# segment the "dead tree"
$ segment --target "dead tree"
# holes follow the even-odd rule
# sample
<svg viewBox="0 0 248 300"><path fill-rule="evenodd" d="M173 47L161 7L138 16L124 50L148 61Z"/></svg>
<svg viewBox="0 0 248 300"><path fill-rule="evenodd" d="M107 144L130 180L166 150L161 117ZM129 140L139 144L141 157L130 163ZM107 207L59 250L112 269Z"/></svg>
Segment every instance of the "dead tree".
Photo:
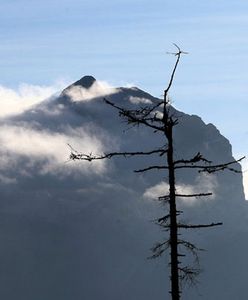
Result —
<svg viewBox="0 0 248 300"><path fill-rule="evenodd" d="M114 157L147 156L152 155L157 155L161 158L165 157L165 163L160 165L150 165L134 171L137 173L142 173L154 170L166 170L169 180L169 193L165 195L161 195L158 199L168 205L168 213L154 221L169 233L169 237L165 240L154 245L152 252L151 258L155 258L160 257L168 248L170 251L170 274L171 288L170 292L172 300L179 300L181 295L181 283L185 281L190 283L194 282L195 278L200 272L198 265L198 248L191 242L181 239L179 232L185 229L196 229L213 227L222 225L221 222L206 224L185 224L180 221L180 216L183 212L177 209L177 198L184 197L204 197L211 196L212 192L192 194L179 194L176 190L176 180L175 171L179 169L195 169L199 172L214 173L218 171L227 170L234 172L240 172L232 167L244 158L235 160L222 164L214 164L198 152L193 157L186 159L175 160L174 155L174 134L173 130L179 121L176 115L172 112L168 94L173 83L175 74L182 54L186 54L176 44L177 52L172 54L176 56L176 61L170 77L168 85L164 92L163 99L149 105L144 106L137 109L129 109L117 105L107 99L103 99L106 103L118 111L120 117L124 118L127 122L133 126L144 126L150 128L153 132L161 134L164 138L165 146L151 150L146 152L141 150L137 151L123 152L114 152L98 155L77 152L71 147L70 160L83 160L90 161L106 159L110 159ZM194 257L197 265L192 267L187 265L184 266L180 260L185 254L180 252L182 248L186 248Z"/></svg>

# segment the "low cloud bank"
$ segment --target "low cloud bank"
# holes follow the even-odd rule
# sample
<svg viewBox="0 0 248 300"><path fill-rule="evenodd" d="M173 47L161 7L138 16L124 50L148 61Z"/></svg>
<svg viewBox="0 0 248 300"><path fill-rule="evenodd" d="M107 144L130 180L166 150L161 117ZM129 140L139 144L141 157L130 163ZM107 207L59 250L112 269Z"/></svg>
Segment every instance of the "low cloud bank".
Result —
<svg viewBox="0 0 248 300"><path fill-rule="evenodd" d="M65 86L65 82L61 81L49 86L32 85L24 83L20 84L16 90L4 86L0 86L0 104L1 108L0 113L0 117L5 117L7 116L19 114L48 98L57 93Z"/></svg>
<svg viewBox="0 0 248 300"><path fill-rule="evenodd" d="M13 126L5 125L0 127L0 142L2 146L1 151L0 168L2 171L10 169L11 165L17 167L19 163L25 159L28 161L25 166L26 174L36 164L34 163L42 162L39 171L40 174L53 173L59 173L67 175L74 170L85 173L93 173L100 174L105 171L106 163L103 161L95 161L91 166L88 162L76 163L71 162L65 165L68 160L70 152L69 144L73 145L76 149L82 150L86 153L93 151L97 153L102 153L104 148L102 143L99 138L90 134L83 127L74 128L66 127L64 133L51 132L47 130L37 130L26 124L22 126Z"/></svg>
<svg viewBox="0 0 248 300"><path fill-rule="evenodd" d="M0 182L7 184L16 183L16 179L9 176L10 171L15 169L23 175L29 176L32 169L43 175L48 173L63 176L74 173L97 174L101 174L105 172L107 163L104 161L95 161L90 164L84 161L78 162L68 161L70 150L68 143L76 149L85 153L103 153L106 144L111 144L110 140L106 134L98 130L98 134L92 134L92 127L86 125L79 127L73 128L69 126L63 127L63 120L59 132L40 127L41 123L23 121L16 123L9 123L10 118L2 125L0 125L0 141L1 145L0 154L0 170L2 174L0 177ZM20 115L26 110L36 106L62 90L65 86L65 82L61 81L49 86L40 86L36 85L22 84L15 90L0 85L0 102L1 108L0 117L8 117L12 115ZM88 90L77 85L68 89L65 92L71 97L73 101L88 101L96 97L109 95L117 91L106 82L96 81ZM60 117L61 113L64 109L63 104L58 104L52 111L45 103L38 108L53 117Z"/></svg>
<svg viewBox="0 0 248 300"><path fill-rule="evenodd" d="M133 104L152 104L152 101L150 99L137 97L130 96L129 99L129 101Z"/></svg>
<svg viewBox="0 0 248 300"><path fill-rule="evenodd" d="M65 90L65 94L70 97L73 101L77 102L82 101L89 101L93 98L101 97L103 96L107 96L117 92L117 89L113 87L106 82L102 81L95 81L91 87L89 88L85 88L81 86L76 85L69 88Z"/></svg>
<svg viewBox="0 0 248 300"><path fill-rule="evenodd" d="M176 186L176 190L178 194L183 194L190 195L188 194L207 193L211 193L213 194L205 199L214 199L216 195L215 194L217 186L216 180L214 175L210 175L202 174L198 176L197 177L195 181L195 185L177 184ZM146 190L143 195L144 198L154 200L158 199L158 197L168 195L169 193L169 184L166 182L161 182L147 189ZM192 204L199 200L199 197L180 197L180 198L183 202L188 204ZM203 196L202 200L206 198L204 197Z"/></svg>

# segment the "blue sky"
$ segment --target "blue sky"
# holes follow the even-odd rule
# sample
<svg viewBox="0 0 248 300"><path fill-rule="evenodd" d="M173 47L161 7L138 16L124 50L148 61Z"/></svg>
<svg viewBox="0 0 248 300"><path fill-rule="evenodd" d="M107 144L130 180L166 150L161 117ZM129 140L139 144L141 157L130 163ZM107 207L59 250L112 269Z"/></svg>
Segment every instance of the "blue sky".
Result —
<svg viewBox="0 0 248 300"><path fill-rule="evenodd" d="M181 62L171 96L175 106L191 114L198 114L207 122L213 122L224 135L228 137L233 145L235 155L248 155L248 122L246 116L248 109L247 88L248 74L248 35L248 3L244 1L190 1L104 0L91 1L85 0L36 1L28 0L1 0L0 7L0 66L1 72L0 85L14 89L22 82L37 85L50 85L58 79L73 81L89 73L100 80L105 80L116 86L131 84L138 86L156 96L161 96L174 61L173 56L167 55L165 51L173 51L172 42L176 43L189 53Z"/></svg>

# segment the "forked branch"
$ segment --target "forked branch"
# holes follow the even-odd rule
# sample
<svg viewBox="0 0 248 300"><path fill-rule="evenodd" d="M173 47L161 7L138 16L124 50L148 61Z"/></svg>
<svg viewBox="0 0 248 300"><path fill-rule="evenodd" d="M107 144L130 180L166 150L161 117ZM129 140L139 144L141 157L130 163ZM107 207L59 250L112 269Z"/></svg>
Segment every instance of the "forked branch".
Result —
<svg viewBox="0 0 248 300"><path fill-rule="evenodd" d="M245 158L245 156L241 158L240 159L231 161L227 163L205 166L207 165L180 165L173 167L176 169L198 169L200 173L201 172L214 173L219 171L228 170L232 171L236 173L240 173L242 172L231 167L230 166L240 162L241 161Z"/></svg>
<svg viewBox="0 0 248 300"><path fill-rule="evenodd" d="M158 126L153 124L155 120L154 118L152 121L149 118L148 120L143 116L141 115L140 117L140 112L136 110L129 110L121 107L110 101L105 98L104 99L105 102L119 111L119 115L127 119L128 124L132 124L137 125L141 124L151 128L157 131L161 131L164 132L164 127L162 126Z"/></svg>
<svg viewBox="0 0 248 300"><path fill-rule="evenodd" d="M185 164L192 164L202 161L206 163L210 163L208 164L212 163L212 162L203 157L203 156L199 151L193 158L188 160L182 159L174 161L174 165L182 163Z"/></svg>

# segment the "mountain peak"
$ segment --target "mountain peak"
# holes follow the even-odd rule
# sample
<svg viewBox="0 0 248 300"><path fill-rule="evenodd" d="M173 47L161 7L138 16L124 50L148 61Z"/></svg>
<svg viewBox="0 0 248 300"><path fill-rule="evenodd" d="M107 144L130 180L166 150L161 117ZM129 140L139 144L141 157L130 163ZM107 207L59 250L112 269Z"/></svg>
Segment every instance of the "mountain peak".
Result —
<svg viewBox="0 0 248 300"><path fill-rule="evenodd" d="M87 89L91 87L96 81L96 79L92 76L88 75L83 77L82 78L74 83L73 82L73 86L80 86L84 88L88 88Z"/></svg>

